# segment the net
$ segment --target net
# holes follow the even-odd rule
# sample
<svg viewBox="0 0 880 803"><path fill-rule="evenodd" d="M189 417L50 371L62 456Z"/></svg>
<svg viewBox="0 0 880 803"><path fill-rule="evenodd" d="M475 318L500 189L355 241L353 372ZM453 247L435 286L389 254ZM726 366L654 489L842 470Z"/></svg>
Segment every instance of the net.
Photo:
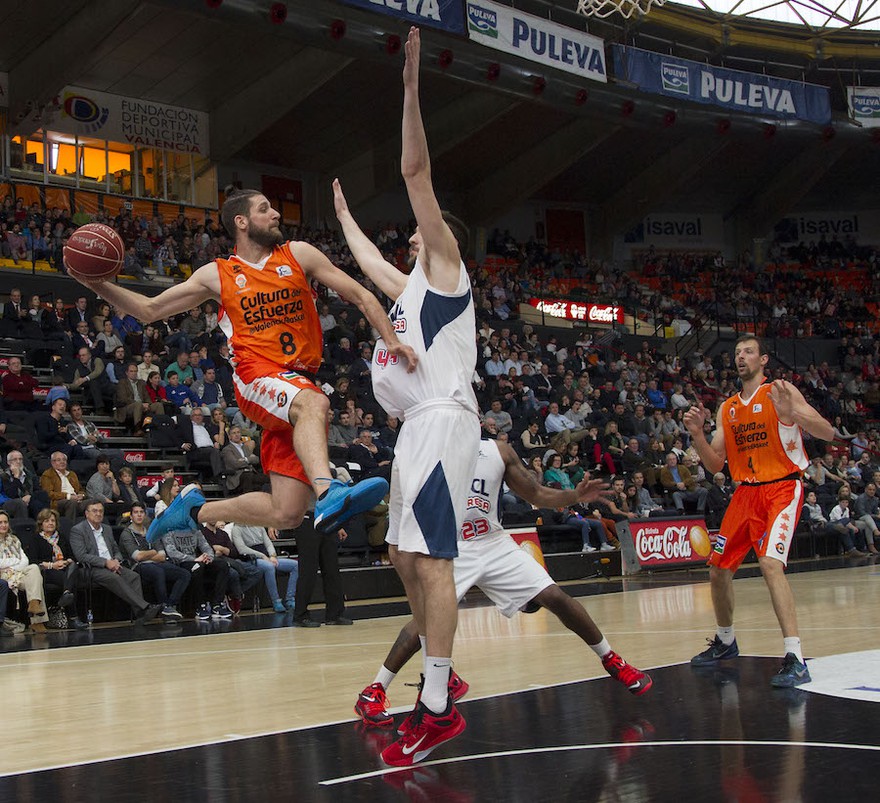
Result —
<svg viewBox="0 0 880 803"><path fill-rule="evenodd" d="M601 18L608 17L616 13L627 19L635 15L646 15L652 6L662 6L666 0L578 0L576 11L580 15Z"/></svg>

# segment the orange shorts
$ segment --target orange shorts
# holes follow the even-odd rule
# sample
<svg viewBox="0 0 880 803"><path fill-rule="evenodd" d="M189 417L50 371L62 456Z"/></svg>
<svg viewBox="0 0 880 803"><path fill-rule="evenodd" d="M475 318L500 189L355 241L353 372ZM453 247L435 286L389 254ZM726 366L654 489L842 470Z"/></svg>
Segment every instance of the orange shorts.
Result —
<svg viewBox="0 0 880 803"><path fill-rule="evenodd" d="M737 487L722 521L721 527L708 562L710 566L736 571L752 546L757 556L773 557L785 565L804 499L802 480L794 479L758 485L744 483Z"/></svg>
<svg viewBox="0 0 880 803"><path fill-rule="evenodd" d="M265 473L275 473L294 478L310 486L310 482L293 447L293 429L289 417L290 407L295 396L302 391L322 392L309 378L292 371L281 371L254 379L246 384L236 372L233 377L238 406L243 415L263 428L261 447L261 464Z"/></svg>

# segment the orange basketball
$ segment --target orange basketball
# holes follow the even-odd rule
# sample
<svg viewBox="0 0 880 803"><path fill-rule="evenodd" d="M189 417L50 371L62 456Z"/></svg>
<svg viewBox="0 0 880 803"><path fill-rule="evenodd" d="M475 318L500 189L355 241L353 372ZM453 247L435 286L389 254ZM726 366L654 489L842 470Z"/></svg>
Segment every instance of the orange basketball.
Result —
<svg viewBox="0 0 880 803"><path fill-rule="evenodd" d="M63 250L64 263L71 274L87 279L104 280L116 276L122 268L124 255L124 244L119 234L109 226L99 223L85 224L73 232Z"/></svg>
<svg viewBox="0 0 880 803"><path fill-rule="evenodd" d="M708 532L702 526L696 525L689 530L689 538L692 547L697 554L702 557L708 557L711 550L711 543Z"/></svg>

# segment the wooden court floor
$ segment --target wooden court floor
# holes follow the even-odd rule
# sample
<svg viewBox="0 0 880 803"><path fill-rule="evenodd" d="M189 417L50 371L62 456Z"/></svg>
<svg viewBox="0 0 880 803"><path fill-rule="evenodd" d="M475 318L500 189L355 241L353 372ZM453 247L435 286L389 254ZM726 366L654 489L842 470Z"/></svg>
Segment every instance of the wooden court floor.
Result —
<svg viewBox="0 0 880 803"><path fill-rule="evenodd" d="M236 623L216 623L199 635L107 644L54 648L35 639L31 650L0 653L1 709L6 732L0 758L0 800L41 800L59 782L64 800L88 799L83 781L112 767L131 799L253 800L234 780L254 770L256 744L270 752L275 775L297 764L297 800L414 799L406 787L420 788L419 775L385 774L376 754L388 741L369 733L340 751L337 736L326 745L319 736L343 727L348 740L355 729L352 707L359 691L369 682L407 617L397 616L357 621L353 627L292 628L284 617L262 617L257 629L237 629ZM724 699L724 691L707 691L709 681L684 665L714 631L708 583L689 577L657 584L623 581L624 591L580 597L617 651L642 668L656 667L654 688L642 698L634 698L605 675L593 653L546 611L507 620L489 606L462 609L454 656L456 669L472 685L464 712L479 752L528 750L531 730L563 715L567 728L585 732L607 715L592 709L626 712L629 719L603 738L622 740L627 728L649 742L657 728L640 725L640 709L669 716L692 698ZM791 574L806 655L815 658L880 649L880 566L868 565ZM762 579L755 577L735 580L737 636L742 655L768 658L743 661L731 684L750 700L739 715L740 727L782 699L766 686L781 653L781 638ZM126 760L149 760L150 777L175 756L191 755L186 748L240 758L212 770L229 781L224 794L206 793L204 785L184 795L150 786L125 787L141 770L126 770ZM809 703L825 712L847 709L847 720L875 746L880 738L880 662L873 662L860 675L861 703L829 697ZM483 790L458 798L443 760L463 755L464 736L430 756L439 762L419 772L444 793L431 794L432 799L485 799ZM547 787L572 760L549 749L530 762L529 783L543 777ZM418 680L418 660L406 666L389 691L391 704L403 712L411 707L416 692L403 684ZM319 782L365 772L386 781L378 788L326 787ZM863 767L871 767L875 791L880 785L880 747L864 747ZM289 739L292 730L300 741L289 757L271 738ZM532 693L551 696L549 704L519 705ZM582 701L568 710L559 697L575 691ZM303 771L310 749L321 755L321 765ZM672 739L695 739L684 719ZM762 738L790 742L790 727ZM489 725L496 716L516 724L493 730ZM523 798L513 792L495 799L546 799L540 794ZM666 799L647 792L629 799ZM713 681L723 688L732 680L721 675ZM658 746L651 761L663 767ZM708 717L723 719L716 705ZM81 783L69 787L72 771ZM500 775L486 770L495 785Z"/></svg>

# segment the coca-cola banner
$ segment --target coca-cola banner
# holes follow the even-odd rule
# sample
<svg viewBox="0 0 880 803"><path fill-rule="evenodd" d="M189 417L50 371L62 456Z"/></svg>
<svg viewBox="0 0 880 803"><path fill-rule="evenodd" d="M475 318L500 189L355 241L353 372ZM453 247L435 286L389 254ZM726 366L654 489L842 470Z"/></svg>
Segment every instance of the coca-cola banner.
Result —
<svg viewBox="0 0 880 803"><path fill-rule="evenodd" d="M131 463L138 462L143 462L146 458L146 453L143 451L123 451L123 459L127 462Z"/></svg>
<svg viewBox="0 0 880 803"><path fill-rule="evenodd" d="M529 304L544 315L551 317L577 321L605 324L624 323L624 311L622 306L605 304L588 303L564 300L531 298Z"/></svg>
<svg viewBox="0 0 880 803"><path fill-rule="evenodd" d="M673 519L650 519L618 522L617 529L623 555L623 570L625 574L634 573L642 570L705 563L711 551L712 543L704 519L699 516Z"/></svg>

